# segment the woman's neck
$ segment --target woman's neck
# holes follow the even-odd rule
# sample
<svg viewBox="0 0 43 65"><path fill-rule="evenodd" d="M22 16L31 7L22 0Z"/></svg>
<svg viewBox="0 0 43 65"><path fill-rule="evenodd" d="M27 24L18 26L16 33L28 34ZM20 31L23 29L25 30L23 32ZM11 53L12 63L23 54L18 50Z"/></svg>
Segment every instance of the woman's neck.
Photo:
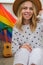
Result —
<svg viewBox="0 0 43 65"><path fill-rule="evenodd" d="M30 21L31 20L23 20L23 24L26 25L28 25Z"/></svg>

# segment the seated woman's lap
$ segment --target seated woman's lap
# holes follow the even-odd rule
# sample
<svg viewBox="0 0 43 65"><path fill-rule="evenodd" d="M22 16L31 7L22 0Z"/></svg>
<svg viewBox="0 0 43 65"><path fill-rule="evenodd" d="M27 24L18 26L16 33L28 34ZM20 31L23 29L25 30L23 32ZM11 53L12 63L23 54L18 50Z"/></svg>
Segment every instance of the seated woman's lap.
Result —
<svg viewBox="0 0 43 65"><path fill-rule="evenodd" d="M39 65L41 65L42 55L42 49L41 48L37 48L33 49L31 53L26 49L24 48L19 49L17 52L16 52L14 60L14 64L13 65L17 64L16 65L18 64L27 65L28 62L28 65L34 64Z"/></svg>

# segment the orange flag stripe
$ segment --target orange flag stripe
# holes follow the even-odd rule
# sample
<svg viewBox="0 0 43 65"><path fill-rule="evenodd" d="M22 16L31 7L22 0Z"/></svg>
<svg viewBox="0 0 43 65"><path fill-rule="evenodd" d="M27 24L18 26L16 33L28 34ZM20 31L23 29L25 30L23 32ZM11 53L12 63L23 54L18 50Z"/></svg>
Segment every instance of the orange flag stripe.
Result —
<svg viewBox="0 0 43 65"><path fill-rule="evenodd" d="M4 16L5 17L9 20L9 22L14 24L15 22L16 24L16 18L15 18L6 10L2 4L0 4L0 15Z"/></svg>

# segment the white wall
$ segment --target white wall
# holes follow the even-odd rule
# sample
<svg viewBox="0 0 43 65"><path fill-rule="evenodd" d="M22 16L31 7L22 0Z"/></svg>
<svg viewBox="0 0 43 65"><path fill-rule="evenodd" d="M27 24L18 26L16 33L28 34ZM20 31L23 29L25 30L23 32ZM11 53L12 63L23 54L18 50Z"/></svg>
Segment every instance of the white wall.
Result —
<svg viewBox="0 0 43 65"><path fill-rule="evenodd" d="M40 0L42 4L42 9L43 7L43 0Z"/></svg>
<svg viewBox="0 0 43 65"><path fill-rule="evenodd" d="M13 3L15 1L13 0L0 0L1 3Z"/></svg>

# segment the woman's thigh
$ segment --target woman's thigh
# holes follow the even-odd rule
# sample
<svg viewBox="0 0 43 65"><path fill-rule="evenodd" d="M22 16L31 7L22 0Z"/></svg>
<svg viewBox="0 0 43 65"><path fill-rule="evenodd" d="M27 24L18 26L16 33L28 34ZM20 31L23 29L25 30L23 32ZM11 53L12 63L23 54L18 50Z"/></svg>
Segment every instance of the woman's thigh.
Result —
<svg viewBox="0 0 43 65"><path fill-rule="evenodd" d="M42 61L43 54L43 50L40 48L36 48L34 49L33 49L30 55L29 64L29 65L33 64L32 63L37 65L41 65Z"/></svg>
<svg viewBox="0 0 43 65"><path fill-rule="evenodd" d="M29 51L23 48L19 49L15 55L14 60L14 64L12 65L19 64L27 65L30 53Z"/></svg>

